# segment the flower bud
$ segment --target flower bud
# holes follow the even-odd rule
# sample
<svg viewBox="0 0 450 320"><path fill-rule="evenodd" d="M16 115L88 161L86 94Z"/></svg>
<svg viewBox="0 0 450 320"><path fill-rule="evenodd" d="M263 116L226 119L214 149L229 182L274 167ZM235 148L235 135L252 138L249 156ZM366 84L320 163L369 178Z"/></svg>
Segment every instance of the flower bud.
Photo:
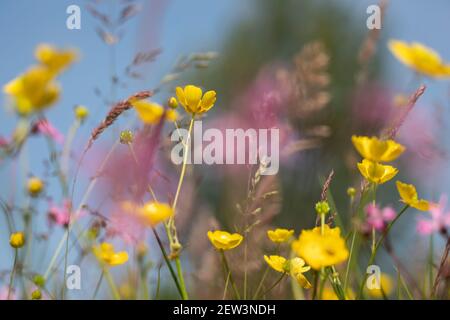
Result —
<svg viewBox="0 0 450 320"><path fill-rule="evenodd" d="M25 243L25 236L23 232L15 232L17 233L12 233L10 237L10 245L14 248L22 248Z"/></svg>
<svg viewBox="0 0 450 320"><path fill-rule="evenodd" d="M317 214L322 215L326 215L330 210L330 209L329 205L327 201L321 201L317 203L316 202L315 209L317 213Z"/></svg>
<svg viewBox="0 0 450 320"><path fill-rule="evenodd" d="M173 109L176 109L178 106L178 102L176 98L174 97L170 97L172 98L169 98L168 102L168 106Z"/></svg>
<svg viewBox="0 0 450 320"><path fill-rule="evenodd" d="M78 121L83 121L87 118L89 114L89 111L85 106L79 105L75 107L74 111L76 119L80 120Z"/></svg>
<svg viewBox="0 0 450 320"><path fill-rule="evenodd" d="M40 300L42 298L42 294L40 290L38 289L37 289L33 291L31 295L32 300Z"/></svg>
<svg viewBox="0 0 450 320"><path fill-rule="evenodd" d="M40 179L36 177L33 177L29 179L27 185L27 190L30 195L30 196L35 197L39 195L42 191L44 187L44 184L41 179Z"/></svg>
<svg viewBox="0 0 450 320"><path fill-rule="evenodd" d="M120 143L125 144L131 144L133 142L134 136L132 131L130 130L125 130L120 133Z"/></svg>
<svg viewBox="0 0 450 320"><path fill-rule="evenodd" d="M352 187L349 187L347 190L347 195L350 197L354 197L356 194L356 189Z"/></svg>
<svg viewBox="0 0 450 320"><path fill-rule="evenodd" d="M46 281L45 282L45 278L42 275L38 274L34 276L33 281L35 285L39 287L43 287L44 286Z"/></svg>

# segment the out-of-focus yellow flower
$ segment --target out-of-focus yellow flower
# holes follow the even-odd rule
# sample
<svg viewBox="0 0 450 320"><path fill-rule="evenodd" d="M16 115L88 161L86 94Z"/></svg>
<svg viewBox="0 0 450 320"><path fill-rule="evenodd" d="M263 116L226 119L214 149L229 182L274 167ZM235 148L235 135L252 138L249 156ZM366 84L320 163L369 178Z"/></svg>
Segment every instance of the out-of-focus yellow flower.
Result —
<svg viewBox="0 0 450 320"><path fill-rule="evenodd" d="M180 103L188 113L195 114L201 114L206 112L213 107L216 100L216 91L208 91L203 95L202 89L198 87L192 85L188 85L183 88L179 87L176 88L176 94L178 99Z"/></svg>
<svg viewBox="0 0 450 320"><path fill-rule="evenodd" d="M404 182L397 181L396 183L397 189L400 195L402 202L403 202L408 205L421 211L427 211L430 209L430 205L428 201L421 199L418 198L418 194L414 185L410 184L402 183Z"/></svg>
<svg viewBox="0 0 450 320"><path fill-rule="evenodd" d="M439 78L446 77L450 77L450 65L443 62L439 54L432 49L420 43L414 42L410 44L409 43L397 40L389 40L388 46L393 55L401 62L415 71L430 77Z"/></svg>
<svg viewBox="0 0 450 320"><path fill-rule="evenodd" d="M34 66L23 74L12 80L3 87L3 91L13 99L17 112L21 115L27 115L35 111L38 111L50 106L56 102L60 95L60 88L57 83L53 81L53 75L47 68L40 66Z"/></svg>
<svg viewBox="0 0 450 320"><path fill-rule="evenodd" d="M338 296L336 294L333 288L329 286L325 286L323 290L321 299L324 300L339 300ZM349 288L348 287L346 294L346 300L353 300L355 299L355 295L353 291Z"/></svg>
<svg viewBox="0 0 450 320"><path fill-rule="evenodd" d="M313 287L311 284L308 280L308 279L302 274L310 270L310 266L305 266L305 261L302 259L297 257L290 260L290 272L292 276L296 279L299 285L305 289L309 289Z"/></svg>
<svg viewBox="0 0 450 320"><path fill-rule="evenodd" d="M93 247L93 252L94 254L100 262L108 266L115 266L123 264L128 261L128 253L124 251L118 252L114 252L114 246L109 243L104 242L99 245Z"/></svg>
<svg viewBox="0 0 450 320"><path fill-rule="evenodd" d="M390 180L398 173L398 169L392 166L388 165L383 165L363 158L363 162L356 164L360 172L367 180L376 184L382 184Z"/></svg>
<svg viewBox="0 0 450 320"><path fill-rule="evenodd" d="M292 249L297 255L305 260L307 264L311 266L313 269L318 270L324 267L338 264L347 260L349 253L346 246L345 240L341 236L339 227L331 228L327 225L324 225L324 235L321 234L321 227L316 227L311 230L303 230L300 235L298 240L294 241L292 244Z"/></svg>
<svg viewBox="0 0 450 320"><path fill-rule="evenodd" d="M380 276L380 281L378 290L377 288L370 289L366 287L366 291L368 295L374 298L383 298L383 292L386 297L388 297L392 292L394 288L393 280L392 279L388 274L382 273Z"/></svg>
<svg viewBox="0 0 450 320"><path fill-rule="evenodd" d="M207 235L210 241L215 248L221 250L229 250L235 248L240 245L243 239L243 236L237 233L231 234L225 231L215 230L217 231L208 231Z"/></svg>
<svg viewBox="0 0 450 320"><path fill-rule="evenodd" d="M405 147L398 143L393 140L380 140L376 137L358 136L352 136L352 141L355 147L362 157L369 160L376 162L388 162L393 161L401 155L405 151Z"/></svg>
<svg viewBox="0 0 450 320"><path fill-rule="evenodd" d="M272 255L270 256L264 255L264 259L271 268L278 272L285 273L289 272L290 267L289 265L289 261L285 258L281 256L276 255Z"/></svg>
<svg viewBox="0 0 450 320"><path fill-rule="evenodd" d="M80 120L78 121L83 121L87 118L89 114L89 110L85 106L79 105L75 107L74 112L76 119Z"/></svg>
<svg viewBox="0 0 450 320"><path fill-rule="evenodd" d="M294 230L291 230L278 228L274 230L268 230L267 233L268 236L271 241L275 243L281 243L286 242L291 238L294 233Z"/></svg>
<svg viewBox="0 0 450 320"><path fill-rule="evenodd" d="M153 227L163 222L172 217L174 213L171 207L167 204L154 201L150 201L143 205L142 207L138 208L137 213L141 220L148 226Z"/></svg>
<svg viewBox="0 0 450 320"><path fill-rule="evenodd" d="M46 44L40 44L35 51L35 56L38 61L43 65L52 73L56 75L64 70L72 64L77 58L77 52L74 50L69 49L69 50L58 49L50 45Z"/></svg>
<svg viewBox="0 0 450 320"><path fill-rule="evenodd" d="M44 187L44 184L42 180L36 177L33 177L29 179L27 183L27 190L30 195L34 197L38 196L42 191Z"/></svg>
<svg viewBox="0 0 450 320"><path fill-rule="evenodd" d="M18 248L22 248L25 243L25 236L23 232L16 232L11 234L9 242L12 247L17 249Z"/></svg>
<svg viewBox="0 0 450 320"><path fill-rule="evenodd" d="M156 103L151 102L144 100L137 100L132 102L132 104L136 111L141 121L147 124L155 124L159 122L164 113L164 108L160 105ZM165 111L165 119L172 121L178 120L178 114L174 109L170 109Z"/></svg>

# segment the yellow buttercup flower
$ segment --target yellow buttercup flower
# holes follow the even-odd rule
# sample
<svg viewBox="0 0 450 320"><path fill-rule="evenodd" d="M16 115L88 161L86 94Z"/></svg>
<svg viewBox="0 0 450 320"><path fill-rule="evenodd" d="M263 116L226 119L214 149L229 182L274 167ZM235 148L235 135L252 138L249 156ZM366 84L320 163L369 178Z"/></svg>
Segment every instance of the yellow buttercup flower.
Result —
<svg viewBox="0 0 450 320"><path fill-rule="evenodd" d="M12 247L17 249L18 248L22 248L25 243L25 234L22 232L17 232L11 234L9 242Z"/></svg>
<svg viewBox="0 0 450 320"><path fill-rule="evenodd" d="M36 177L33 177L29 179L27 183L27 190L30 195L34 197L38 196L42 191L44 187L44 184L42 180Z"/></svg>
<svg viewBox="0 0 450 320"><path fill-rule="evenodd" d="M47 68L40 66L34 66L23 74L12 80L3 87L3 91L12 98L18 113L22 115L27 115L35 111L38 111L50 106L56 102L60 95L60 88L57 83L53 81L53 75Z"/></svg>
<svg viewBox="0 0 450 320"><path fill-rule="evenodd" d="M286 242L291 238L294 233L294 230L291 230L278 228L274 230L268 230L267 233L268 236L271 241L275 243L281 243Z"/></svg>
<svg viewBox="0 0 450 320"><path fill-rule="evenodd" d="M174 213L172 207L167 204L154 201L150 201L145 204L136 211L138 215L143 221L147 225L153 227L160 223L161 223L172 217Z"/></svg>
<svg viewBox="0 0 450 320"><path fill-rule="evenodd" d="M381 140L376 137L356 136L352 136L352 141L355 147L360 154L364 158L376 162L388 162L393 161L399 157L405 150L405 147L398 143L393 140Z"/></svg>
<svg viewBox="0 0 450 320"><path fill-rule="evenodd" d="M306 289L312 288L312 286L308 279L302 274L310 270L310 266L305 266L305 261L302 259L297 257L289 260L281 256L275 255L268 256L264 254L264 259L269 266L274 270L281 273L288 273L295 279L296 279L300 286Z"/></svg>
<svg viewBox="0 0 450 320"><path fill-rule="evenodd" d="M398 169L392 166L380 164L363 158L363 162L356 164L360 172L367 180L376 184L382 184L390 180L398 173Z"/></svg>
<svg viewBox="0 0 450 320"><path fill-rule="evenodd" d="M305 289L309 289L313 287L311 284L308 280L303 274L304 273L310 270L311 266L305 266L305 261L302 259L297 257L290 260L290 272L292 276L296 279L299 285Z"/></svg>
<svg viewBox="0 0 450 320"><path fill-rule="evenodd" d="M132 104L137 113L140 120L146 124L155 124L159 122L164 113L164 108L160 105L156 103L151 102L144 100L137 100L132 102ZM178 119L178 113L174 110L170 109L166 110L165 117L167 120L174 121Z"/></svg>
<svg viewBox="0 0 450 320"><path fill-rule="evenodd" d="M379 282L381 282L375 288L371 289L367 288L367 285L366 287L366 291L368 295L374 298L383 298L385 294L385 296L389 296L392 292L394 288L393 280L392 279L388 274L382 273L380 276Z"/></svg>
<svg viewBox="0 0 450 320"><path fill-rule="evenodd" d="M72 64L77 58L77 52L74 50L64 50L58 49L50 45L46 44L40 44L35 51L35 56L38 61L47 68L50 72L54 74L58 74Z"/></svg>
<svg viewBox="0 0 450 320"><path fill-rule="evenodd" d="M179 101L186 111L187 112L192 114L192 115L205 113L212 108L216 100L216 91L208 91L204 94L202 93L202 89L198 87L192 85L188 85L183 88L179 87L176 88L176 94Z"/></svg>
<svg viewBox="0 0 450 320"><path fill-rule="evenodd" d="M393 55L401 62L415 71L430 77L440 78L445 77L450 77L450 64L444 63L438 53L432 49L420 43L414 42L410 44L397 40L389 40L388 46Z"/></svg>
<svg viewBox="0 0 450 320"><path fill-rule="evenodd" d="M276 255L272 255L270 256L264 255L264 259L271 268L278 272L284 273L289 272L289 261L285 258L281 256Z"/></svg>
<svg viewBox="0 0 450 320"><path fill-rule="evenodd" d="M400 195L402 202L412 207L422 211L427 211L430 209L430 205L428 201L421 199L418 198L418 194L414 185L410 184L402 183L404 182L397 181L396 183L397 189Z"/></svg>
<svg viewBox="0 0 450 320"><path fill-rule="evenodd" d="M240 245L244 237L237 233L231 234L225 231L222 231L218 230L216 231L208 231L207 235L210 241L215 248L221 250L229 250L235 248Z"/></svg>
<svg viewBox="0 0 450 320"><path fill-rule="evenodd" d="M338 264L347 260L349 253L346 246L345 240L341 237L339 227L331 228L327 225L324 225L324 235L321 234L321 227L316 227L311 230L303 230L300 235L298 240L294 241L292 244L292 250L300 257L304 259L309 266L316 270L318 270L324 267Z"/></svg>
<svg viewBox="0 0 450 320"><path fill-rule="evenodd" d="M109 243L104 242L99 245L93 247L93 252L96 257L102 263L109 266L115 266L123 264L128 261L128 255L126 251L116 252L114 250L114 246Z"/></svg>

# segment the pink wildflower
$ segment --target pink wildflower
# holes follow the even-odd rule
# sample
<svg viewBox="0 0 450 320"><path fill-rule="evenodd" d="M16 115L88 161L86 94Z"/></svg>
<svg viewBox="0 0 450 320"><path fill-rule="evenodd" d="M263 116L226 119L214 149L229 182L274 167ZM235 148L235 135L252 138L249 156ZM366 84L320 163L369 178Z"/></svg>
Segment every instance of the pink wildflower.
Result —
<svg viewBox="0 0 450 320"><path fill-rule="evenodd" d="M427 219L423 218L419 219L416 227L419 234L423 235L427 235L431 234L435 232L440 232L444 230L450 226L450 212L444 212L447 204L447 196L441 196L439 203L431 205L430 209L429 211L431 215L431 219Z"/></svg>
<svg viewBox="0 0 450 320"><path fill-rule="evenodd" d="M59 144L63 144L64 142L64 137L48 120L44 119L37 121L34 126L32 130L33 133L39 133L41 134L49 137Z"/></svg>
<svg viewBox="0 0 450 320"><path fill-rule="evenodd" d="M65 199L67 200L64 200L62 206L59 207L52 203L50 203L48 213L48 218L50 222L65 227L69 224L72 206L70 200ZM81 217L85 214L85 210L81 210L78 214L74 214L71 219L77 219Z"/></svg>
<svg viewBox="0 0 450 320"><path fill-rule="evenodd" d="M382 209L377 206L378 205L372 204L368 204L365 209L367 217L366 222L370 228L374 228L378 231L383 231L387 224L391 221L396 217L396 213L394 209L390 207L386 207Z"/></svg>

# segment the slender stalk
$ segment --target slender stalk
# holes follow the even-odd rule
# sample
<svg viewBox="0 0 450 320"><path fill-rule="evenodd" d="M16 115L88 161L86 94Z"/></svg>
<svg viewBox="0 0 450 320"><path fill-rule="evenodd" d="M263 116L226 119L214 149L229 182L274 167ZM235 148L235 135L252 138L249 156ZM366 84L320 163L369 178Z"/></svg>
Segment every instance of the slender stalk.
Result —
<svg viewBox="0 0 450 320"><path fill-rule="evenodd" d="M312 300L316 300L317 296L319 279L319 272L315 270L314 272L313 281L313 287Z"/></svg>
<svg viewBox="0 0 450 320"><path fill-rule="evenodd" d="M352 239L350 248L349 257L346 268L344 282L344 292L347 292L348 285L349 279L349 273L352 259L356 236L357 233L355 229L352 234Z"/></svg>
<svg viewBox="0 0 450 320"><path fill-rule="evenodd" d="M234 280L232 276L231 271L228 264L225 254L223 250L219 250L219 251L221 255L223 264L227 274L229 274L229 279L231 284L236 298L239 300L241 299L239 292L237 288Z"/></svg>
<svg viewBox="0 0 450 320"><path fill-rule="evenodd" d="M174 271L166 252L159 236L154 228L152 228L152 230L159 246L164 258L166 265L167 265L171 275L179 292L181 297L183 298L183 295L181 287L178 281L178 279Z"/></svg>
<svg viewBox="0 0 450 320"><path fill-rule="evenodd" d="M121 300L121 298L118 290L116 286L109 270L107 267L104 267L103 271L105 278L106 278L109 285L112 293L115 300Z"/></svg>
<svg viewBox="0 0 450 320"><path fill-rule="evenodd" d="M267 266L260 281L255 293L253 296L253 300L255 300L257 297L259 293L262 288L264 282L267 276L268 272L270 268L271 267Z"/></svg>
<svg viewBox="0 0 450 320"><path fill-rule="evenodd" d="M381 235L377 242L376 242L374 250L373 250L369 260L368 265L372 265L374 263L379 246L383 243L384 239L392 227L395 223L409 207L409 205L405 205L403 208L395 218L387 225L386 229ZM365 283L367 279L367 273L365 273L362 282L361 282L359 291L358 298L362 296L364 288Z"/></svg>
<svg viewBox="0 0 450 320"><path fill-rule="evenodd" d="M226 279L225 286L222 298L222 300L225 300L226 298L228 286L229 285L230 273L228 273Z"/></svg>
<svg viewBox="0 0 450 320"><path fill-rule="evenodd" d="M264 292L261 296L262 297L263 297L279 284L284 278L287 274L288 273L284 273L277 279L279 280L275 281L273 285L269 287L269 289Z"/></svg>
<svg viewBox="0 0 450 320"><path fill-rule="evenodd" d="M104 271L102 270L101 274L96 286L93 296L92 295L92 300L95 300L96 297L102 282L104 275Z"/></svg>
<svg viewBox="0 0 450 320"><path fill-rule="evenodd" d="M16 271L18 254L18 250L16 249L14 249L14 258L13 267L10 276L9 286L7 300L10 300L12 289L13 291L13 284L15 276Z"/></svg>
<svg viewBox="0 0 450 320"><path fill-rule="evenodd" d="M175 212L182 185L183 183L186 171L186 167L188 158L190 141L191 135L192 130L195 119L195 115L193 115L190 122L189 126L188 135L186 139L186 143L184 146L183 162L178 184L174 199L172 206L172 210ZM176 268L177 266L177 272L181 289L182 295L183 300L188 300L188 295L185 283L181 263L178 254L175 258ZM176 230L173 238L171 234L172 230L168 226L174 226L174 217L172 217L166 226L166 230L168 233L169 241L172 243L173 240L178 241L176 237Z"/></svg>
<svg viewBox="0 0 450 320"><path fill-rule="evenodd" d="M447 239L446 245L440 263L439 267L433 286L431 296L435 298L437 291L441 277L445 267L445 264L449 255L450 251L450 236L448 236L445 230L442 233Z"/></svg>

